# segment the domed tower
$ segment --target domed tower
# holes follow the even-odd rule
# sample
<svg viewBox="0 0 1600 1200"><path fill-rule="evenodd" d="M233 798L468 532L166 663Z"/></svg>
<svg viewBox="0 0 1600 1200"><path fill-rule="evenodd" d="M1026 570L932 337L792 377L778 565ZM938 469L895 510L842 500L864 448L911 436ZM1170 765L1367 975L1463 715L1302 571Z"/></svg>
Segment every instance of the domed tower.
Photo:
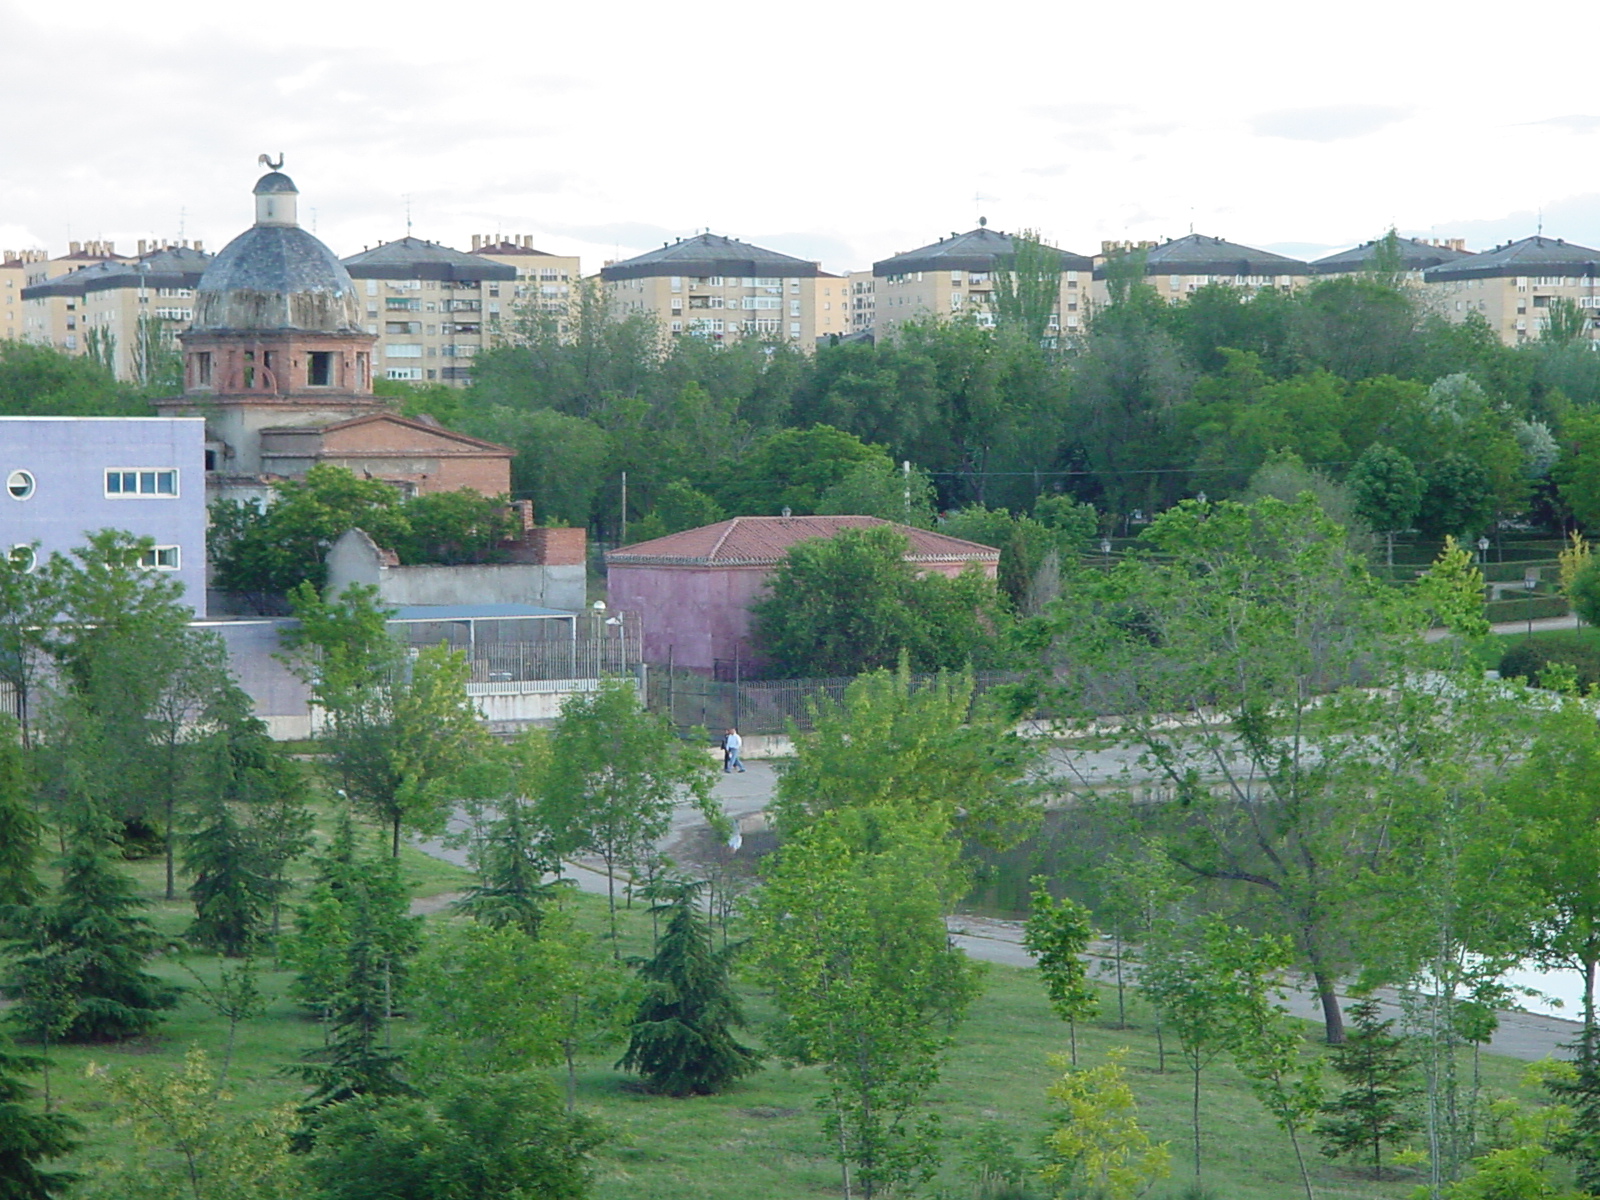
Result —
<svg viewBox="0 0 1600 1200"><path fill-rule="evenodd" d="M208 422L208 468L222 476L256 476L275 472L262 456L262 430L280 427L319 427L390 408L372 393L373 334L365 332L356 284L330 248L297 224L297 187L281 170L282 160L255 184L255 223L214 257L196 285L194 323L181 336L185 361L185 395L156 403L163 415L204 414Z"/></svg>

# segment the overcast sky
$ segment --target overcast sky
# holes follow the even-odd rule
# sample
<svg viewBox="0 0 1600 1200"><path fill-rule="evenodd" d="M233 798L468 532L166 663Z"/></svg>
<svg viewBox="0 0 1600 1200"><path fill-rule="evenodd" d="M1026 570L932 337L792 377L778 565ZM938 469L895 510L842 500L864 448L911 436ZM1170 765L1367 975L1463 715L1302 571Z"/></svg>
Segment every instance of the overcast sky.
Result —
<svg viewBox="0 0 1600 1200"><path fill-rule="evenodd" d="M707 228L849 270L975 224L1037 229L1065 248L1090 254L1103 238L1162 238L1197 231L1308 257L1375 236L1392 223L1408 234L1467 237L1475 249L1535 231L1600 246L1600 90L1585 52L1600 24L1592 4L1554 0L1529 13L1411 0L1355 0L1317 6L1248 0L946 5L879 0L837 5L603 2L467 4L325 0L21 3L0 0L0 248L63 248L68 240L200 237L214 250L249 223L257 154L282 151L301 192L301 219L342 255L404 234L408 199L414 234L466 248L473 233L531 234L542 250L583 254L585 270Z"/></svg>

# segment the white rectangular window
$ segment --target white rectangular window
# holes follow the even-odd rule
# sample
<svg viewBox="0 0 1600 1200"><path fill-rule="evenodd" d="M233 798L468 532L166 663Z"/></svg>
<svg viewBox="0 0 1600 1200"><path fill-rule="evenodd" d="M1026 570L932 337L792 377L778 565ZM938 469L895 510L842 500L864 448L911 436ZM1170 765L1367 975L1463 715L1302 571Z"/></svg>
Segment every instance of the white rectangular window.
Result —
<svg viewBox="0 0 1600 1200"><path fill-rule="evenodd" d="M680 292L682 289L682 277L674 276L670 278L670 290L673 292Z"/></svg>
<svg viewBox="0 0 1600 1200"><path fill-rule="evenodd" d="M178 469L114 468L105 472L105 495L109 498L172 498L178 495Z"/></svg>
<svg viewBox="0 0 1600 1200"><path fill-rule="evenodd" d="M790 300L790 316L801 316L801 300Z"/></svg>
<svg viewBox="0 0 1600 1200"><path fill-rule="evenodd" d="M419 344L391 344L385 347L385 358L419 358L423 356L423 347Z"/></svg>
<svg viewBox="0 0 1600 1200"><path fill-rule="evenodd" d="M790 326L790 336L797 339L801 334L802 324L798 322L793 322Z"/></svg>
<svg viewBox="0 0 1600 1200"><path fill-rule="evenodd" d="M142 568L160 570L180 570L180 548L174 544L165 546L154 546L140 555L139 564Z"/></svg>

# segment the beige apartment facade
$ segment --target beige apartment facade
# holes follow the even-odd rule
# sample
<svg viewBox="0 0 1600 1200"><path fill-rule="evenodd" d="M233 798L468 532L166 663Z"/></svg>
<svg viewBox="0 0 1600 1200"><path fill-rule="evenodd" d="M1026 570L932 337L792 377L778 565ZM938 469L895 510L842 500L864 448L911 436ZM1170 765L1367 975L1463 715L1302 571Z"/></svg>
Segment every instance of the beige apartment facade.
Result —
<svg viewBox="0 0 1600 1200"><path fill-rule="evenodd" d="M82 309L77 297L62 294L41 296L31 300L24 296L23 339L32 343L47 346L72 354L82 354L85 350ZM68 254L53 258L36 259L25 264L25 287L31 289L63 276L101 263L127 261L125 256L118 255L112 241L69 242Z"/></svg>
<svg viewBox="0 0 1600 1200"><path fill-rule="evenodd" d="M814 284L814 297L816 308L813 321L815 336L819 342L846 337L853 332L850 317L850 283L848 275L838 275L820 270Z"/></svg>
<svg viewBox="0 0 1600 1200"><path fill-rule="evenodd" d="M817 336L819 264L719 235L701 234L602 268L600 277L611 312L617 317L646 316L656 320L666 343L678 337L698 337L719 344L749 338L812 347Z"/></svg>
<svg viewBox="0 0 1600 1200"><path fill-rule="evenodd" d="M1094 274L1094 302L1109 303L1110 293L1107 263L1122 254L1141 251L1145 256L1144 281L1168 304L1180 304L1201 288L1218 283L1252 293L1268 290L1294 291L1305 285L1313 277L1310 263L1204 235L1192 234L1158 243L1104 243Z"/></svg>
<svg viewBox="0 0 1600 1200"><path fill-rule="evenodd" d="M1540 235L1519 240L1428 270L1424 275L1425 295L1431 308L1447 319L1463 323L1475 314L1487 322L1505 344L1513 346L1537 339L1548 326L1551 306L1561 299L1570 300L1589 315L1588 338L1600 341L1600 251Z"/></svg>
<svg viewBox="0 0 1600 1200"><path fill-rule="evenodd" d="M534 247L532 235L472 235L472 254L512 268L516 273L514 281L485 280L485 327L491 338L514 332L517 322L522 319L565 321L582 280L579 257L550 254Z"/></svg>
<svg viewBox="0 0 1600 1200"><path fill-rule="evenodd" d="M21 295L27 284L27 272L30 267L48 260L47 251L37 249L13 250L0 250L0 340L25 340L25 304Z"/></svg>
<svg viewBox="0 0 1600 1200"><path fill-rule="evenodd" d="M1016 250L1011 235L984 226L875 262L872 269L872 328L876 337L891 337L897 327L911 320L966 318L986 326L995 323L995 274ZM1049 326L1051 331L1071 336L1081 331L1087 318L1094 267L1092 258L1057 249L1061 274L1058 307Z"/></svg>
<svg viewBox="0 0 1600 1200"><path fill-rule="evenodd" d="M177 336L192 322L194 288L210 259L199 242L166 244L140 241L137 258L106 258L27 286L23 294L30 316L40 322L35 340L74 355L90 355L105 363L119 380L152 383L166 373L179 355Z"/></svg>
<svg viewBox="0 0 1600 1200"><path fill-rule="evenodd" d="M517 270L502 263L408 235L343 259L341 263L355 282L364 312L366 332L377 337L374 362L377 378L410 383L442 383L465 387L471 380L473 359L494 341L485 317L504 320L512 300Z"/></svg>

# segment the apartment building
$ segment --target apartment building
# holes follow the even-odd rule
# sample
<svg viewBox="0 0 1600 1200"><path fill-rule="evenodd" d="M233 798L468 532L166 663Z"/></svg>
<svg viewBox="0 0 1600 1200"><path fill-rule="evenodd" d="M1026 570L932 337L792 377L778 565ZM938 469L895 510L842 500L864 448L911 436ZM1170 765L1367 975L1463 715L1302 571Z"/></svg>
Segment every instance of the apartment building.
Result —
<svg viewBox="0 0 1600 1200"><path fill-rule="evenodd" d="M850 284L848 275L838 275L819 270L814 287L814 298L815 302L814 325L815 337L820 341L848 336L853 332L850 317Z"/></svg>
<svg viewBox="0 0 1600 1200"><path fill-rule="evenodd" d="M0 250L0 340L23 340L25 329L23 291L26 286L28 269L31 265L47 261L47 252L40 250L7 250Z"/></svg>
<svg viewBox="0 0 1600 1200"><path fill-rule="evenodd" d="M1600 316L1600 251L1540 235L1507 243L1488 251L1437 266L1424 272L1425 293L1434 309L1449 320L1464 321L1474 312L1481 316L1508 346L1535 339L1548 324L1548 309L1557 299L1570 299L1593 316ZM1594 340L1600 333L1591 319L1589 337Z"/></svg>
<svg viewBox="0 0 1600 1200"><path fill-rule="evenodd" d="M207 512L204 479L205 422L199 419L32 416L0 416L0 474L6 485L0 499L0 551L37 564L53 553L68 554L85 543L85 530L119 529L153 542L139 565L184 584L184 601L204 617Z"/></svg>
<svg viewBox="0 0 1600 1200"><path fill-rule="evenodd" d="M891 336L896 327L909 320L969 316L985 326L994 323L994 277L1015 250L1012 236L980 223L980 227L892 257L873 264L873 330L877 337ZM1059 306L1049 327L1070 333L1078 330L1086 319L1094 268L1093 259L1050 247L1059 260L1061 275Z"/></svg>
<svg viewBox="0 0 1600 1200"><path fill-rule="evenodd" d="M29 301L24 296L23 339L32 343L49 346L70 353L83 353L85 349L81 324L81 309L75 296L53 295ZM126 261L116 253L114 243L109 241L69 242L68 254L53 258L35 258L24 265L25 288L42 285L55 278L107 261Z"/></svg>
<svg viewBox="0 0 1600 1200"><path fill-rule="evenodd" d="M807 347L815 344L819 264L719 235L706 233L672 243L627 260L606 264L599 274L612 312L621 319L638 314L655 318L665 338L696 336L720 343L745 338L776 339Z"/></svg>
<svg viewBox="0 0 1600 1200"><path fill-rule="evenodd" d="M177 335L188 328L193 316L194 289L211 257L198 242L169 244L139 241L137 258L106 258L25 288L23 297L31 311L60 322L50 330L49 344L74 354L91 354L107 365L119 380L150 383L179 355Z"/></svg>
<svg viewBox="0 0 1600 1200"><path fill-rule="evenodd" d="M1434 239L1428 240L1396 237L1394 246L1398 252L1401 281L1411 286L1421 286L1426 271L1471 257L1463 239ZM1373 270L1386 239L1378 239L1313 261L1310 265L1313 276L1334 277L1364 274Z"/></svg>
<svg viewBox="0 0 1600 1200"><path fill-rule="evenodd" d="M531 235L496 236L472 235L472 254L515 269L516 279L508 285L496 280L487 281L485 321L486 330L492 335L510 329L520 317L564 320L582 280L579 256L556 255L534 248Z"/></svg>
<svg viewBox="0 0 1600 1200"><path fill-rule="evenodd" d="M378 337L375 364L381 378L411 382L442 382L464 387L471 380L472 359L493 340L485 328L486 316L503 321L512 297L508 294L517 277L515 268L479 255L470 254L408 235L341 260L357 286L364 307L366 331Z"/></svg>
<svg viewBox="0 0 1600 1200"><path fill-rule="evenodd" d="M1312 275L1310 263L1205 235L1192 234L1157 244L1103 243L1103 258L1094 271L1096 301L1102 303L1110 301L1106 260L1133 249L1145 252L1144 280L1168 303L1181 303L1196 290L1211 284L1223 284L1252 292L1270 289L1294 290L1304 285Z"/></svg>
<svg viewBox="0 0 1600 1200"><path fill-rule="evenodd" d="M871 334L874 328L875 308L875 279L870 269L849 272L847 277L850 295L850 326L852 334Z"/></svg>

